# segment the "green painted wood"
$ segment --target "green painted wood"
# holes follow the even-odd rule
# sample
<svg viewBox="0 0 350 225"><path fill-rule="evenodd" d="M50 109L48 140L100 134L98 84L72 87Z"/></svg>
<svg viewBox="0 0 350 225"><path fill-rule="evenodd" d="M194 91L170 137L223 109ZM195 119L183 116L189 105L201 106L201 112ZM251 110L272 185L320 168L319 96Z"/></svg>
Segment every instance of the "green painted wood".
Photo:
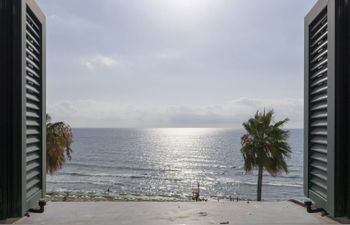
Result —
<svg viewBox="0 0 350 225"><path fill-rule="evenodd" d="M44 197L46 183L45 179L46 175L46 135L45 131L46 127L45 94L45 17L37 5L34 1L27 0L22 2L22 66L22 86L23 90L22 95L22 168L22 213L27 212L30 208L34 208L38 207L38 201Z"/></svg>
<svg viewBox="0 0 350 225"><path fill-rule="evenodd" d="M340 217L345 215L347 209L350 216L350 190L350 171L348 166L350 158L349 147L350 149L349 136L350 126L348 126L350 107L349 101L350 97L349 60L349 28L349 5L349 1L339 0L319 0L305 18L305 129L304 186L305 195L311 199L319 206L323 208L333 217ZM325 18L328 23L323 23Z"/></svg>
<svg viewBox="0 0 350 225"><path fill-rule="evenodd" d="M305 150L304 159L304 194L326 210L330 210L329 205L329 196L330 192L329 187L329 153L331 146L329 141L332 134L331 123L329 125L331 105L329 101L330 95L328 62L329 40L328 1L324 0L318 2L308 14L305 19L305 111L305 120L304 131L305 137L304 146Z"/></svg>
<svg viewBox="0 0 350 225"><path fill-rule="evenodd" d="M0 71L0 104L7 107L1 107L0 114L0 144L1 148L0 155L0 220L10 218L23 216L31 208L38 206L38 200L45 196L46 156L46 138L45 125L46 121L45 98L45 17L34 0L0 0Z"/></svg>

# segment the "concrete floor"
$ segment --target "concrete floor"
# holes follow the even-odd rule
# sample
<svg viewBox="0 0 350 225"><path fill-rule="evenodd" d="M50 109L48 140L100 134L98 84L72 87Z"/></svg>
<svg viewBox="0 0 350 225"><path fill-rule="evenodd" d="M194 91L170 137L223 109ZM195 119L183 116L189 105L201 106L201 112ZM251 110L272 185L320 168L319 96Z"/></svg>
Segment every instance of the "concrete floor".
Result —
<svg viewBox="0 0 350 225"><path fill-rule="evenodd" d="M32 224L59 225L57 224L86 225L94 224L103 225L137 225L141 224L145 225L164 224L191 224L195 225L214 224L234 224L245 225L250 224L254 225L273 224L295 224L316 225L325 224L336 224L336 222L319 214L308 214L304 208L293 203L289 202L263 202L259 203L253 202L248 203L244 202L179 202L181 203L173 202L48 202L44 214L33 214L16 222L15 224Z"/></svg>

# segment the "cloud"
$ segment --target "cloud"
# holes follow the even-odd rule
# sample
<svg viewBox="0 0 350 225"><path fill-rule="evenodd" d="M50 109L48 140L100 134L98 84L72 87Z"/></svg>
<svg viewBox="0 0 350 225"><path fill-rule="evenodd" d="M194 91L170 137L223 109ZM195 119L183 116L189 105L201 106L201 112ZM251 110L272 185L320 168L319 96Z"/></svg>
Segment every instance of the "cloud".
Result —
<svg viewBox="0 0 350 225"><path fill-rule="evenodd" d="M170 60L177 59L181 57L183 57L183 55L179 50L175 49L165 49L167 50L158 51L153 54L154 58L153 56L154 59L166 60Z"/></svg>
<svg viewBox="0 0 350 225"><path fill-rule="evenodd" d="M277 115L276 119L281 119L287 117L291 119L287 127L292 128L298 128L303 127L303 101L300 99L269 99L247 98L239 98L224 103L212 105L160 105L121 104L110 102L103 102L91 100L67 101L63 101L49 105L48 112L52 114L54 120L62 120L67 122L74 127L168 127L213 127L236 128L241 128L241 124L257 111L255 110L274 109Z"/></svg>
<svg viewBox="0 0 350 225"><path fill-rule="evenodd" d="M120 62L114 58L112 57L100 55L94 55L96 56L83 57L81 60L81 65L86 68L90 70L94 70L100 68L107 68L114 67L120 64Z"/></svg>

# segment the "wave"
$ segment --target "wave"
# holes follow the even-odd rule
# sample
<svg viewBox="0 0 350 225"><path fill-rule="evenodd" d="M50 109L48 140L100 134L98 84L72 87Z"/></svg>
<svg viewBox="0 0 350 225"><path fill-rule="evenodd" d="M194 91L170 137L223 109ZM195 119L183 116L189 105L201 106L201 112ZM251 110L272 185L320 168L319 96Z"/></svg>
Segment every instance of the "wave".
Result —
<svg viewBox="0 0 350 225"><path fill-rule="evenodd" d="M112 166L96 164L83 163L73 162L67 162L66 166L86 167L91 168L103 168L119 170L124 170L143 171L150 171L169 172L174 172L181 171L177 169L173 169L155 168L145 168L139 167L121 166Z"/></svg>
<svg viewBox="0 0 350 225"><path fill-rule="evenodd" d="M61 189L57 189L53 190L48 190L46 197L48 200L55 201L93 201L97 200L101 201L190 201L192 197L191 195L185 195L173 193L165 194L152 194L130 193L121 193L101 191L88 191Z"/></svg>
<svg viewBox="0 0 350 225"><path fill-rule="evenodd" d="M144 179L163 180L173 181L175 182L184 180L184 178L178 178L162 177L146 174L142 175L128 174L107 174L103 173L95 174L89 174L77 172L59 172L59 174L57 175L49 176L48 182L55 182L59 180L60 178L60 182L64 183L64 180L61 179L61 175L72 176L96 178L117 178L136 179ZM80 182L78 181L72 181L75 182Z"/></svg>
<svg viewBox="0 0 350 225"><path fill-rule="evenodd" d="M52 176L53 177L61 175L75 176L88 177L113 177L114 175L104 173L94 174L88 173L90 174L78 172L60 172L56 175Z"/></svg>
<svg viewBox="0 0 350 225"><path fill-rule="evenodd" d="M210 169L208 170L215 169L240 169L244 168L242 166L230 165L225 165L209 162L198 162L194 160L179 160L173 164L169 165L165 164L163 168L151 167L142 167L134 166L136 167L130 166L125 166L107 165L90 163L72 162L67 162L65 166L72 167L97 168L109 169L120 170L144 171L170 172L178 172L182 170L198 168L203 169Z"/></svg>
<svg viewBox="0 0 350 225"><path fill-rule="evenodd" d="M270 186L287 187L296 187L300 188L303 187L303 184L291 183L263 183L263 186ZM236 183L240 185L242 184L243 185L256 186L257 184L258 183L250 182L246 182L237 181L233 182Z"/></svg>
<svg viewBox="0 0 350 225"><path fill-rule="evenodd" d="M47 183L50 184L88 184L104 186L109 186L114 183L113 182L103 181L96 181L82 180L76 181L60 180L47 180Z"/></svg>
<svg viewBox="0 0 350 225"><path fill-rule="evenodd" d="M183 178L161 177L149 175L136 175L124 174L120 175L102 174L92 174L94 175L79 173L60 173L62 174L71 176L75 176L88 177L92 179L72 180L68 180L57 177L58 179L52 176L46 181L49 183L58 183L65 184L63 183L72 184L84 184L107 185L117 185L124 186L123 182L115 182L115 180L95 180L92 178L112 178L135 179L161 180L176 182L179 182L191 180L193 179L187 178ZM223 178L216 180L210 177L206 177L208 182L213 183L216 181L217 184L226 185L231 184L238 185L242 185L255 186L258 184L255 182L250 182L242 181L231 178ZM275 182L269 182L267 183L263 183L263 187L264 186L291 187L302 188L303 184L301 183ZM125 182L125 186L128 182Z"/></svg>

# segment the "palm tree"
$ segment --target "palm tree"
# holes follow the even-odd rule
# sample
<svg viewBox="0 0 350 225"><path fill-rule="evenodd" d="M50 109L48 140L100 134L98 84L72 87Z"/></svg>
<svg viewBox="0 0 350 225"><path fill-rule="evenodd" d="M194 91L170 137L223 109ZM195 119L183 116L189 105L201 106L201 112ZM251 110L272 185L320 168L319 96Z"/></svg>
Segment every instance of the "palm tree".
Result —
<svg viewBox="0 0 350 225"><path fill-rule="evenodd" d="M71 155L72 151L71 147L70 147L73 141L73 137L72 132L70 126L63 122L59 122L51 123L51 117L47 114L47 120L46 124L47 134L46 133L47 141L47 172L51 174L58 170L62 168L66 160L67 159L71 160Z"/></svg>
<svg viewBox="0 0 350 225"><path fill-rule="evenodd" d="M285 159L290 157L291 150L287 140L289 136L289 132L282 129L283 125L289 120L288 118L274 123L273 117L274 113L273 110L265 112L265 109L263 113L257 111L254 117L251 118L246 122L242 124L247 133L241 137L241 143L242 147L241 150L244 160L244 168L247 173L257 168L258 170L257 197L257 201L261 201L263 173L265 169L271 176L275 176L279 173L284 171L284 172L288 173L288 167Z"/></svg>

